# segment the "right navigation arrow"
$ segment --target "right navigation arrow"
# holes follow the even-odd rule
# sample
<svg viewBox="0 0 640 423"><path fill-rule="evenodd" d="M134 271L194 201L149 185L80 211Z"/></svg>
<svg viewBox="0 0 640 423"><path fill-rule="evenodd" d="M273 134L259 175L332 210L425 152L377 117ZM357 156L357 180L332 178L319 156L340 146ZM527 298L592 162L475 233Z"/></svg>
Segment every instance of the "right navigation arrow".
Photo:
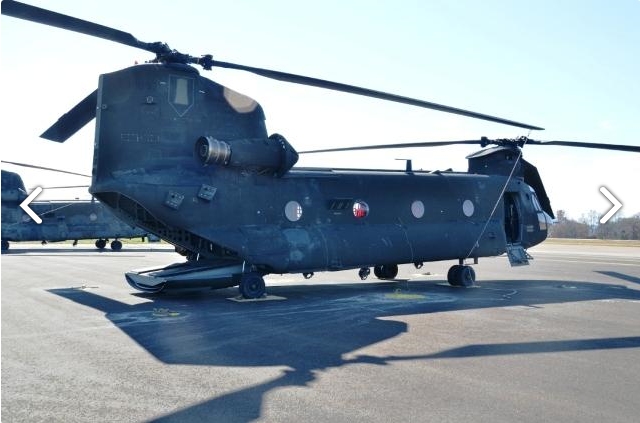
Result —
<svg viewBox="0 0 640 423"><path fill-rule="evenodd" d="M603 186L599 189L602 194L613 204L613 207L600 219L600 223L603 224L605 223L623 207L622 203L615 197L613 195L607 188Z"/></svg>

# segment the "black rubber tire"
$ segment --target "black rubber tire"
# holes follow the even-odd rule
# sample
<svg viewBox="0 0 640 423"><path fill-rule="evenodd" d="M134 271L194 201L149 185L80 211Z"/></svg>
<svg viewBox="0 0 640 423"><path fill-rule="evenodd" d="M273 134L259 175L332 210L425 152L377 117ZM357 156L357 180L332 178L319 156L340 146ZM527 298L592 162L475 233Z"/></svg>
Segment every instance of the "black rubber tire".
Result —
<svg viewBox="0 0 640 423"><path fill-rule="evenodd" d="M239 291L243 298L248 299L255 299L260 298L265 296L266 292L266 288L264 280L262 276L258 273L253 272L242 275L239 287Z"/></svg>
<svg viewBox="0 0 640 423"><path fill-rule="evenodd" d="M377 265L375 266L374 266L373 270L375 277L379 279L383 279L382 272L384 271L382 270L383 266L381 265Z"/></svg>
<svg viewBox="0 0 640 423"><path fill-rule="evenodd" d="M459 286L468 287L473 286L475 279L475 272L472 267L468 266L462 266L462 267L458 275L458 280Z"/></svg>
<svg viewBox="0 0 640 423"><path fill-rule="evenodd" d="M376 265L374 268L374 274L378 279L385 280L390 280L395 279L398 273L398 266L394 264L389 265Z"/></svg>
<svg viewBox="0 0 640 423"><path fill-rule="evenodd" d="M447 279L448 283L452 286L460 286L458 283L459 276L458 275L462 266L460 265L453 265L449 270L447 274Z"/></svg>

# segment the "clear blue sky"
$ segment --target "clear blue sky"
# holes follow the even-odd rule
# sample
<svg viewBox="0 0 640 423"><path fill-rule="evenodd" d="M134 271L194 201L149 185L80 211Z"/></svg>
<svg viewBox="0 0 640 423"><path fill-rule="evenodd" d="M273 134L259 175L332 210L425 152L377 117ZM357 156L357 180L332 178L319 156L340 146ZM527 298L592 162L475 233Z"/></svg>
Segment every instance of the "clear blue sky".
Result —
<svg viewBox="0 0 640 423"><path fill-rule="evenodd" d="M547 130L534 132L397 104L278 82L242 72L216 69L202 74L257 99L266 111L268 131L281 133L299 150L337 146L526 135L543 140L569 140L640 145L640 0L534 1L328 1L308 3L297 1L173 2L112 0L107 2L29 0L25 2L123 30L144 41L164 41L174 48L193 55L212 53L215 59L297 73L377 89L542 126ZM1 29L2 112L2 159L91 173L93 122L63 145L40 140L39 134L97 86L98 75L152 58L149 53L103 40L2 16ZM538 167L555 210L564 209L575 219L592 209L603 215L611 206L597 189L604 184L624 203L623 215L640 213L640 154L564 148L532 146L524 149L524 157ZM307 156L300 165L402 168L395 158L413 158L415 168L467 170L465 156L478 148L460 145L455 147ZM21 172L28 187L84 183L82 179L3 166ZM89 197L84 190L72 193L48 190L43 198Z"/></svg>

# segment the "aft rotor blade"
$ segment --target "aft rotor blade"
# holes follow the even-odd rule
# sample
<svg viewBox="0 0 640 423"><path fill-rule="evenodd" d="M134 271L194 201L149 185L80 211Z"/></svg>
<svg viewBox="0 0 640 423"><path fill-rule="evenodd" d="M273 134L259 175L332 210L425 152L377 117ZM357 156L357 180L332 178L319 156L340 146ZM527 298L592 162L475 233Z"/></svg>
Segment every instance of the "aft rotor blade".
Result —
<svg viewBox="0 0 640 423"><path fill-rule="evenodd" d="M84 188L88 188L91 186L87 185L75 185L73 186L60 186L44 187L40 187L44 190L61 189L67 189Z"/></svg>
<svg viewBox="0 0 640 423"><path fill-rule="evenodd" d="M483 136L480 140L471 140L438 141L430 142L406 143L375 145L336 148L301 151L297 154L304 154L366 150L394 149L424 147L433 147L464 144L477 144L483 147L490 145L522 147L529 145L553 145L573 147L589 148L613 150L629 152L640 152L640 146L599 143L592 143L572 141L543 141L533 140L526 137L521 137L513 139L489 139Z"/></svg>
<svg viewBox="0 0 640 423"><path fill-rule="evenodd" d="M148 43L137 40L134 36L129 33L87 21L12 0L2 0L2 14L13 17L72 31L120 43L129 46L157 53L165 51L163 47L162 43Z"/></svg>
<svg viewBox="0 0 640 423"><path fill-rule="evenodd" d="M640 152L640 146L621 145L617 144L595 143L580 142L568 141L546 141L528 140L526 144L529 145L554 145L576 147L602 149L622 151L631 152Z"/></svg>
<svg viewBox="0 0 640 423"><path fill-rule="evenodd" d="M406 143L360 146L337 148L302 151L298 152L298 154L310 154L314 153L337 152L365 150L394 149L424 147L434 147L451 145L462 144L482 144L482 140L461 140L457 141L440 141L428 142Z"/></svg>
<svg viewBox="0 0 640 423"><path fill-rule="evenodd" d="M52 171L62 173L86 177L91 177L91 175L88 175L74 172L51 168L41 166L33 165L22 163L2 160L1 162L4 163L30 168Z"/></svg>
<svg viewBox="0 0 640 423"><path fill-rule="evenodd" d="M543 128L510 120L462 109L398 95L351 85L310 77L295 74L225 62L217 61L213 61L213 66L246 71L265 77L287 82L327 89L359 95L416 106L493 122L533 130L543 130Z"/></svg>
<svg viewBox="0 0 640 423"><path fill-rule="evenodd" d="M96 116L97 96L97 90L95 90L75 106L68 112L59 118L58 121L44 132L41 137L48 140L59 142L65 141L88 123Z"/></svg>

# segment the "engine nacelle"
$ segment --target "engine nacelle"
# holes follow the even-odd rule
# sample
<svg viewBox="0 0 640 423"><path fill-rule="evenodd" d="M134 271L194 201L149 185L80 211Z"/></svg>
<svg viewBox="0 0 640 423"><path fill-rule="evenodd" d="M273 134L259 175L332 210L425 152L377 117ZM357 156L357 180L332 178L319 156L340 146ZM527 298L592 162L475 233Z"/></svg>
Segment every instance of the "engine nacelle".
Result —
<svg viewBox="0 0 640 423"><path fill-rule="evenodd" d="M196 141L195 148L196 155L203 165L214 165L234 167L261 172L268 171L272 172L277 176L281 176L294 166L298 159L298 154L292 146L288 143L284 137L278 134L273 134L265 139L242 139L226 141L218 140L210 136L202 136Z"/></svg>

